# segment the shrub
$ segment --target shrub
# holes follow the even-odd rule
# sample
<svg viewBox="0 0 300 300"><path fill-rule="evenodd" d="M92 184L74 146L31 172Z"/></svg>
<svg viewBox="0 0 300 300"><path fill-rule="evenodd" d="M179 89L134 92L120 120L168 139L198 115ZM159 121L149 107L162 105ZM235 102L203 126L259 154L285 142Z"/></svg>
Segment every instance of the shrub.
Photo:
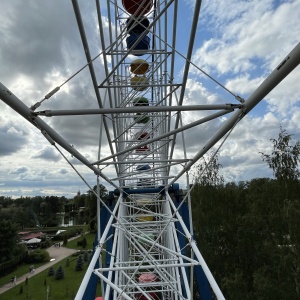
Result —
<svg viewBox="0 0 300 300"><path fill-rule="evenodd" d="M82 242L82 246L84 249L87 245L87 241L85 237L83 237Z"/></svg>
<svg viewBox="0 0 300 300"><path fill-rule="evenodd" d="M55 273L54 269L55 268L51 267L50 268L48 271L48 276L53 276Z"/></svg>
<svg viewBox="0 0 300 300"><path fill-rule="evenodd" d="M64 278L64 272L62 266L59 266L59 267L55 273L55 278L56 280L60 280Z"/></svg>
<svg viewBox="0 0 300 300"><path fill-rule="evenodd" d="M82 257L82 255L79 255L77 259L76 266L75 264L75 269L76 271L80 271L83 270L83 262L84 264Z"/></svg>
<svg viewBox="0 0 300 300"><path fill-rule="evenodd" d="M88 252L86 252L88 251L84 252L83 258L84 262L88 262L89 258Z"/></svg>
<svg viewBox="0 0 300 300"><path fill-rule="evenodd" d="M68 238L65 234L63 237L63 245L66 246L68 242Z"/></svg>
<svg viewBox="0 0 300 300"><path fill-rule="evenodd" d="M80 247L85 248L87 246L87 242L85 237L83 237L82 240L77 241L77 246L82 246Z"/></svg>
<svg viewBox="0 0 300 300"><path fill-rule="evenodd" d="M24 252L16 256L12 259L3 263L0 264L0 277L1 277L13 271L17 266L21 264L25 261L26 261L27 253L27 251L24 251Z"/></svg>
<svg viewBox="0 0 300 300"><path fill-rule="evenodd" d="M52 243L50 242L52 241L46 240L44 242L43 240L40 244L40 248L42 248L42 249L50 247Z"/></svg>
<svg viewBox="0 0 300 300"><path fill-rule="evenodd" d="M21 285L19 290L19 294L23 294L23 285Z"/></svg>
<svg viewBox="0 0 300 300"><path fill-rule="evenodd" d="M93 219L89 222L90 232L95 232L96 226L96 221L97 220Z"/></svg>
<svg viewBox="0 0 300 300"><path fill-rule="evenodd" d="M40 249L36 249L28 253L27 259L27 263L38 263L43 262L51 260L50 259L49 253L45 250Z"/></svg>

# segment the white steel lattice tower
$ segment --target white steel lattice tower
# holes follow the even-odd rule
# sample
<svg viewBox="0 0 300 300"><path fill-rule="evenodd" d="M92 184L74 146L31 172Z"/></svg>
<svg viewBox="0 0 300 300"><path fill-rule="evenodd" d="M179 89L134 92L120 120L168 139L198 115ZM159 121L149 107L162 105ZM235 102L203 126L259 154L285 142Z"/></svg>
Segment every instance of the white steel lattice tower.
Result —
<svg viewBox="0 0 300 300"><path fill-rule="evenodd" d="M73 109L71 99L69 110L37 110L41 104L59 91L61 87L84 68L46 95L44 99L29 108L0 82L0 99L38 129L51 145L57 149L90 188L87 182L62 152L70 153L97 176L97 241L93 257L75 299L94 300L94 292L87 296L92 282L100 279L103 299L108 300L114 299L165 300L194 299L194 271L201 269L203 280L207 283L209 296L201 295L202 299L211 299L211 290L217 299L224 299L193 238L189 174L191 167L216 144L219 148L239 121L250 111L300 63L300 43L296 46L258 88L245 100L234 94L191 62L200 11L201 1L188 1L194 4L192 17L180 14L180 5L186 1L172 0L96 0L93 15L97 17L99 36L102 52L92 59L89 46L94 43L88 41L77 0L72 0L73 7L82 42L98 109ZM100 115L98 161L92 161L69 143L47 123L41 117L85 116ZM202 98L198 105L185 105L185 96L187 81L192 66L231 94L233 104L211 104ZM204 133L203 125L208 126L213 122L209 137L204 135L200 145L195 151L187 150L184 133L195 127ZM103 201L100 196L100 178L113 188L108 201ZM177 41L178 18L186 24L185 41ZM181 112L196 111L200 114L193 120L184 120ZM105 79L100 80L96 75L96 58L103 69ZM184 183L184 193L179 187L178 180ZM113 173L107 168L113 169L115 178L108 178ZM85 133L89 133L90 128L86 128ZM175 68L178 64L182 69Z"/></svg>
<svg viewBox="0 0 300 300"><path fill-rule="evenodd" d="M119 197L116 218L111 220L114 231L112 253L109 267L97 269L96 273L106 284L104 299L116 298L133 299L191 299L190 279L186 268L200 263L198 261L183 254L178 239L175 223L183 221L177 218L175 206L168 192L179 194L178 184L167 185L172 177L169 172L171 166L187 162L187 158L173 159L171 151L172 136L165 134L171 131L172 116L170 111L164 110L176 101L175 92L181 85L173 83L174 71L174 57L175 53L173 49L176 29L173 22L167 21L176 19L176 4L172 1L122 1L116 1L108 6L108 15L116 28L111 31L109 45L102 39L102 48L106 50L103 60L107 62L107 77L100 85L100 89L106 89L113 107L128 109L128 113L118 113L113 115L113 141L116 145L118 177L113 180L119 183L122 190ZM106 163L107 157L97 163ZM100 20L100 33L104 25Z"/></svg>

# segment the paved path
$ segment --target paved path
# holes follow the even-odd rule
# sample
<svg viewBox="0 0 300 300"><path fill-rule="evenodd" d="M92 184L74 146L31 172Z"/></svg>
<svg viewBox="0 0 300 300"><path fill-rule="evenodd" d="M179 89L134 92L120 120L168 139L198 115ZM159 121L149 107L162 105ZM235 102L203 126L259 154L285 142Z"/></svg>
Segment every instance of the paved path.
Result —
<svg viewBox="0 0 300 300"><path fill-rule="evenodd" d="M51 259L56 259L43 265L37 268L36 268L34 273L28 273L23 275L18 278L17 277L16 285L20 284L26 280L26 277L30 278L43 271L49 268L53 265L67 257L78 251L79 250L70 249L63 247L56 247L52 246L47 249L49 253ZM0 295L14 286L11 282L0 287Z"/></svg>

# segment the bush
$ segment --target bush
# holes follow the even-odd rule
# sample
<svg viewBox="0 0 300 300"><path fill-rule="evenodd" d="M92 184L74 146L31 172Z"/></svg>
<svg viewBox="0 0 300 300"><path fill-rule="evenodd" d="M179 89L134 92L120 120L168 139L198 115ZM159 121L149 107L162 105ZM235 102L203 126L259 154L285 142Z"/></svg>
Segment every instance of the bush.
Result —
<svg viewBox="0 0 300 300"><path fill-rule="evenodd" d="M19 290L19 294L23 294L23 285L21 285Z"/></svg>
<svg viewBox="0 0 300 300"><path fill-rule="evenodd" d="M64 235L63 238L63 245L66 246L68 242L68 237Z"/></svg>
<svg viewBox="0 0 300 300"><path fill-rule="evenodd" d="M96 228L96 224L97 226L96 221L97 220L93 219L89 222L90 232L95 232Z"/></svg>
<svg viewBox="0 0 300 300"><path fill-rule="evenodd" d="M27 263L38 263L43 262L51 260L50 259L49 253L45 250L40 249L36 249L28 253L27 258Z"/></svg>
<svg viewBox="0 0 300 300"><path fill-rule="evenodd" d="M54 269L55 268L51 267L50 268L48 271L48 276L53 276L55 273Z"/></svg>
<svg viewBox="0 0 300 300"><path fill-rule="evenodd" d="M88 262L89 260L89 256L87 251L85 251L83 257L84 262Z"/></svg>
<svg viewBox="0 0 300 300"><path fill-rule="evenodd" d="M87 241L85 237L83 237L82 242L82 246L84 249L87 245Z"/></svg>
<svg viewBox="0 0 300 300"><path fill-rule="evenodd" d="M87 245L87 241L85 237L83 237L82 240L77 241L77 246L82 246L80 247L85 248Z"/></svg>
<svg viewBox="0 0 300 300"><path fill-rule="evenodd" d="M27 254L27 250L25 253L25 251L19 255L15 256L14 258L10 260L0 264L0 277L5 275L13 271L17 266L22 264L25 260L26 261Z"/></svg>
<svg viewBox="0 0 300 300"><path fill-rule="evenodd" d="M76 271L79 271L83 270L83 262L84 264L82 257L82 255L79 255L77 259L76 265L75 268Z"/></svg>
<svg viewBox="0 0 300 300"><path fill-rule="evenodd" d="M62 266L59 266L59 267L55 273L55 278L56 280L60 280L64 278L64 272Z"/></svg>
<svg viewBox="0 0 300 300"><path fill-rule="evenodd" d="M42 249L50 247L52 245L51 241L47 240L43 241L40 243L40 248L42 248Z"/></svg>

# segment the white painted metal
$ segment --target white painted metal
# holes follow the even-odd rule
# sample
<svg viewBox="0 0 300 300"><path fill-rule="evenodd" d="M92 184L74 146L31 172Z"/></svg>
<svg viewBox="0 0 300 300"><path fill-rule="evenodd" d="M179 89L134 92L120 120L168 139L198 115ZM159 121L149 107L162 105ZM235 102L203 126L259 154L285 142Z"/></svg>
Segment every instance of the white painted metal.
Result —
<svg viewBox="0 0 300 300"><path fill-rule="evenodd" d="M38 112L33 111L39 106L28 108L0 82L0 98L8 105L39 129L52 146L58 144L88 167L97 177L98 185L100 177L118 190L120 195L105 228L98 227L98 231L103 230L103 234L98 236L98 246L81 286L76 296L77 300L82 299L91 274L96 274L102 282L103 299L137 299L142 296L146 299L165 299L172 300L193 298L193 278L186 270L192 271L195 266L201 265L217 299L225 299L220 290L193 239L192 228L187 228L178 210L185 202L180 203L177 209L174 203L176 196L171 186L185 174L187 185L189 181L188 171L199 159L229 131L285 77L300 63L300 43L292 51L274 71L248 99L238 104L183 106L186 83L188 79L194 42L200 10L201 1L195 1L194 15L191 23L189 40L185 56L176 49L176 41L177 19L183 16L178 14L179 0L154 0L152 9L147 15L150 24L134 43L131 49L126 48L126 20L129 16L119 0L107 0L104 10L104 1L96 0L95 10L97 14L100 41L103 51L101 55L104 64L105 80L97 83L94 64L91 57L79 6L76 0L72 0L73 6L89 69L99 109L54 111L50 109ZM110 153L106 154L99 150L97 161L91 162L40 118L46 116L86 115L86 114L100 114L101 121L99 136L101 148L103 126ZM202 147L196 154L188 156L188 146L184 142L185 132L189 129L219 118L226 114L231 115L228 119ZM149 70L145 75L150 84L142 84L135 89L131 84L132 74L129 67L131 62L139 57L149 62ZM100 260L100 268L94 269L95 262L107 251L105 242L112 239L111 257L109 266L102 266ZM206 114L192 122L183 122L181 111L205 110ZM185 57L183 75L174 82L175 70L175 62L178 57ZM150 50L133 50L145 35L149 35L151 41ZM147 97L150 106L135 106L133 100L137 97ZM113 179L103 169L111 164L116 173ZM152 273L155 278L151 283L140 280L146 274ZM189 191L183 201L187 200L191 214L191 201ZM107 27L103 22L108 22L108 40L104 40L104 32ZM100 203L106 207L98 192L98 220ZM107 98L107 106L99 91L103 89ZM179 132L182 136L182 144L176 148ZM179 240L179 236L185 236L185 245ZM189 256L182 250L186 248L191 249ZM59 92L58 87L48 94ZM114 231L113 236L108 233L112 227ZM234 101L240 98L232 94ZM108 114L112 121L108 123Z"/></svg>

